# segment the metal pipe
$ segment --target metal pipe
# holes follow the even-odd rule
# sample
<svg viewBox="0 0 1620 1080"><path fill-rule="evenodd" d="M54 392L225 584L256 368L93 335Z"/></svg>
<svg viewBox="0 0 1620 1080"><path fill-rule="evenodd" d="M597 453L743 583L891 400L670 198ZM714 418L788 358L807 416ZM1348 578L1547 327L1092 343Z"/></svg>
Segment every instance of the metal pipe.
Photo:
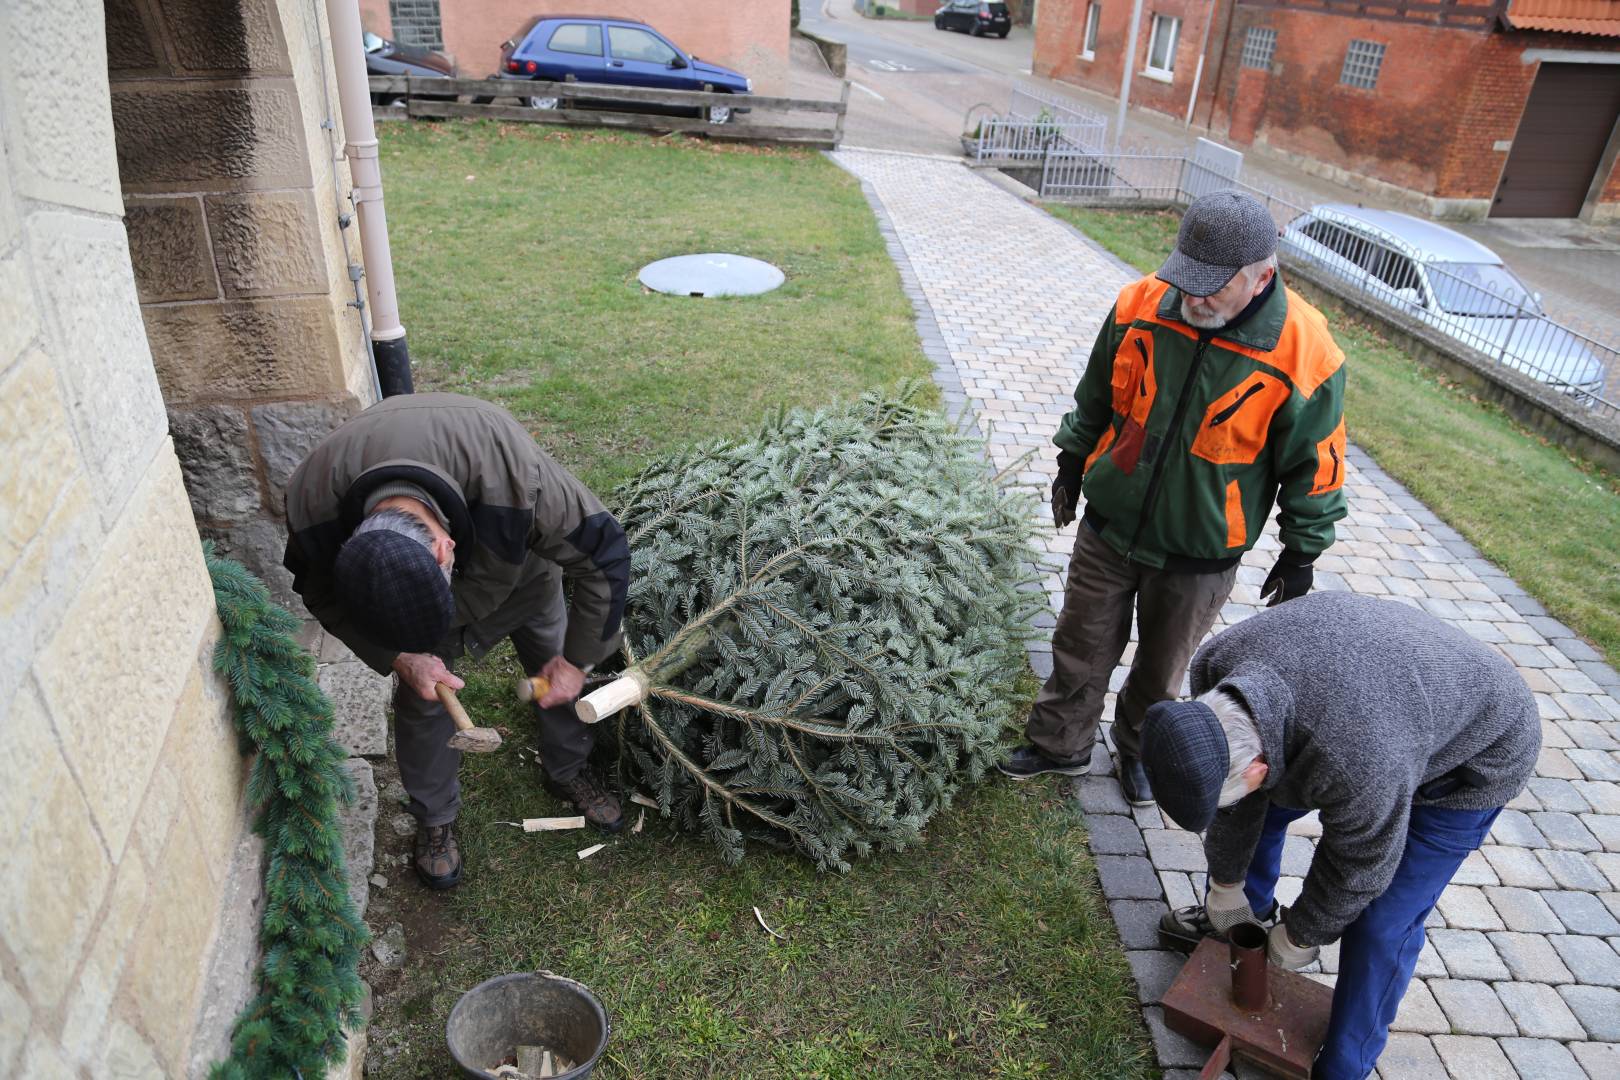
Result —
<svg viewBox="0 0 1620 1080"><path fill-rule="evenodd" d="M1132 69L1134 65L1143 4L1141 0L1134 0L1123 66L1120 95L1117 111L1114 141L1116 148L1120 146L1124 133L1132 75Z"/></svg>
<svg viewBox="0 0 1620 1080"><path fill-rule="evenodd" d="M1211 0L1211 7L1206 20L1200 44L1198 61L1195 70L1183 128L1190 127L1195 107L1206 58L1211 27L1216 18L1218 0Z"/></svg>
<svg viewBox="0 0 1620 1080"><path fill-rule="evenodd" d="M400 321L391 258L378 155L359 11L357 0L326 0L345 144L353 185L351 197L356 209L365 266L366 291L371 312L371 337L383 397L412 392L411 378L405 330Z"/></svg>
<svg viewBox="0 0 1620 1080"><path fill-rule="evenodd" d="M1253 923L1242 923L1227 932L1232 966L1233 1000L1239 1008L1256 1013L1265 1008L1268 998L1267 961L1267 935L1264 929Z"/></svg>

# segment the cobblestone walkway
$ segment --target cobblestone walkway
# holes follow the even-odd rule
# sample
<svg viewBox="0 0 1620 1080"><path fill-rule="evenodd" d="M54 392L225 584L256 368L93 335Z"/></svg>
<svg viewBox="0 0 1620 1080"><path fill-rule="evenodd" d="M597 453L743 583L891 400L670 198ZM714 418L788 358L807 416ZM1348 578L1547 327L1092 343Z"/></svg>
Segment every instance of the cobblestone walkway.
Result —
<svg viewBox="0 0 1620 1080"><path fill-rule="evenodd" d="M1353 446L1346 475L1350 516L1339 525L1337 544L1317 562L1316 587L1386 596L1424 608L1499 648L1518 666L1542 709L1544 748L1531 787L1503 812L1486 846L1467 860L1430 919L1427 941L1378 1071L1383 1080L1620 1079L1620 679L1594 652ZM1049 439L1071 398L1093 339L1119 287L1137 275L1072 230L951 160L845 150L832 158L863 181L918 314L919 330L949 403L975 412L992 432L992 458L1001 469L1034 450L1018 477L1045 486L1055 467ZM1166 1030L1157 1001L1180 965L1180 955L1158 950L1154 926L1164 910L1200 899L1205 867L1198 837L1174 828L1153 808L1132 808L1124 801L1105 754L1097 754L1091 774L1072 782L1088 818L1092 850L1137 983L1145 1017L1167 1077L1192 1078L1208 1053ZM1274 525L1245 561L1218 629L1256 612L1258 586L1278 549ZM1319 829L1312 815L1295 824L1287 844L1279 899L1297 897ZM1043 513L1042 535L1056 569L1066 563L1075 527L1054 535ZM1337 950L1328 948L1315 978L1332 983ZM1050 671L1050 648L1031 654L1038 671ZM1061 600L1061 576L1048 580L1054 613Z"/></svg>

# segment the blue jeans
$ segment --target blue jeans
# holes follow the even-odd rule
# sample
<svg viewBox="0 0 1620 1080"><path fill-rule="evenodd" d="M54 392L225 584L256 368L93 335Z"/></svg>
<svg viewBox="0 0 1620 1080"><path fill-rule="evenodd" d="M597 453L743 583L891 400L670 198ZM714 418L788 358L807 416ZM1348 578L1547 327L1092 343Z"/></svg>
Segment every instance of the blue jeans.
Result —
<svg viewBox="0 0 1620 1080"><path fill-rule="evenodd" d="M1372 901L1342 935L1330 1024L1312 1072L1313 1080L1362 1080L1371 1072L1386 1043L1389 1029L1410 980L1425 939L1424 920L1462 861L1483 842L1501 809L1463 810L1414 805L1410 815L1405 848L1393 880L1383 894ZM1307 812L1272 805L1249 868L1244 890L1254 911L1262 914L1273 904L1287 825Z"/></svg>

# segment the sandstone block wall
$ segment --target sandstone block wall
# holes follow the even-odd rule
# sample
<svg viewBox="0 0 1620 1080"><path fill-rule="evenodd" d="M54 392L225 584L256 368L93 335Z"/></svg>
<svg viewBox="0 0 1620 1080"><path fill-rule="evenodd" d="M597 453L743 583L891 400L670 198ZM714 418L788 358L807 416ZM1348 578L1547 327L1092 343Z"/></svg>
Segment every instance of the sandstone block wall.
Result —
<svg viewBox="0 0 1620 1080"><path fill-rule="evenodd" d="M184 1076L223 889L243 825L244 768L209 656L218 632L212 595L146 335L121 196L100 4L85 0L15 0L0 6L0 35L11 44L0 72L0 672L0 750L12 771L0 794L12 867L0 880L0 1076L55 1077ZM180 253L199 244L182 221L171 242ZM167 276L165 287L196 289L182 274Z"/></svg>
<svg viewBox="0 0 1620 1080"><path fill-rule="evenodd" d="M107 0L112 126L140 307L192 508L204 534L267 581L281 602L297 607L281 564L283 488L294 464L334 425L375 399L348 267L360 260L358 234L339 225L349 186L335 86L325 59L324 5L299 0Z"/></svg>

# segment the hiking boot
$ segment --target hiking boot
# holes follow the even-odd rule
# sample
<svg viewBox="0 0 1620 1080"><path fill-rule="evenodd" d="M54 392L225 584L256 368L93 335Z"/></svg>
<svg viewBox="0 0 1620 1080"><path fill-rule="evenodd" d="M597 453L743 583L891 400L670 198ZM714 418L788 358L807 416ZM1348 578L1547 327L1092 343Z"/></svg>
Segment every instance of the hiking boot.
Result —
<svg viewBox="0 0 1620 1080"><path fill-rule="evenodd" d="M997 765L998 771L1018 781L1047 773L1071 776L1083 775L1088 771L1091 757L1089 753L1068 761L1054 759L1032 745L1024 745L1014 750L1005 761Z"/></svg>
<svg viewBox="0 0 1620 1080"><path fill-rule="evenodd" d="M461 879L462 863L458 845L453 833L453 822L436 826L419 826L416 834L414 867L422 883L432 889L446 889L456 886Z"/></svg>
<svg viewBox="0 0 1620 1080"><path fill-rule="evenodd" d="M601 784L590 769L586 768L568 780L557 781L548 776L543 777L543 787L553 795L573 804L591 825L606 833L617 833L622 827L623 821L620 803L616 797Z"/></svg>
<svg viewBox="0 0 1620 1080"><path fill-rule="evenodd" d="M1132 806L1152 806L1155 800L1150 782L1139 758L1122 754L1119 757L1119 778L1124 796Z"/></svg>
<svg viewBox="0 0 1620 1080"><path fill-rule="evenodd" d="M1161 943L1167 947L1189 954L1196 948L1199 941L1206 937L1214 937L1219 940L1225 940L1225 931L1214 926L1203 904L1186 906L1169 912L1161 917L1158 930ZM1252 918L1251 922L1269 931L1279 918L1279 904L1274 900L1267 912Z"/></svg>

